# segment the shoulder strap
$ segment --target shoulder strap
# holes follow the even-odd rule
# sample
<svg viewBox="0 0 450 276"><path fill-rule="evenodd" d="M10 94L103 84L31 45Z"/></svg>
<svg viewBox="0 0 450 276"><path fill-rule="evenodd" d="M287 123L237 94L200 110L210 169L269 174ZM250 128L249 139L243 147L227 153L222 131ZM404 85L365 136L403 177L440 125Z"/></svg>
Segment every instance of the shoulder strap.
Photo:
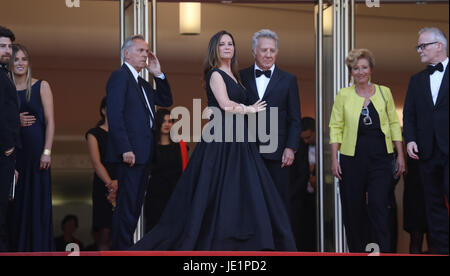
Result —
<svg viewBox="0 0 450 276"><path fill-rule="evenodd" d="M390 125L390 121L389 114L387 108L387 103L384 96L383 92L380 86L378 84L378 88L385 104L385 110L388 120L388 121Z"/></svg>

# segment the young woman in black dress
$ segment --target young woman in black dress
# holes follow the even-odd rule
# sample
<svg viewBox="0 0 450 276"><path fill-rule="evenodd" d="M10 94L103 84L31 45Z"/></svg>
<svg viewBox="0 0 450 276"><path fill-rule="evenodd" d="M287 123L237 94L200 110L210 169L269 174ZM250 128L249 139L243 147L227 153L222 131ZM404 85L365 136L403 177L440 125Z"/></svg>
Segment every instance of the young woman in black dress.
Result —
<svg viewBox="0 0 450 276"><path fill-rule="evenodd" d="M166 109L158 109L155 116L156 128L157 132L155 134L157 143L155 157L153 161L149 184L146 196L144 209L146 232L148 232L158 221L170 197L175 186L183 171L188 159L188 150L185 143L181 140L180 143L173 142L169 135L173 124L173 119L170 118L170 111Z"/></svg>
<svg viewBox="0 0 450 276"><path fill-rule="evenodd" d="M106 97L104 97L100 106L100 113L101 119L95 128L90 129L86 134L86 137L92 164L95 172L94 176L93 185L92 201L93 205L93 231L98 233L98 250L102 251L110 249L110 234L111 230L113 209L115 205L115 195L118 187L118 183L116 179L114 166L105 162L105 157L107 144L108 130L108 123L106 113Z"/></svg>

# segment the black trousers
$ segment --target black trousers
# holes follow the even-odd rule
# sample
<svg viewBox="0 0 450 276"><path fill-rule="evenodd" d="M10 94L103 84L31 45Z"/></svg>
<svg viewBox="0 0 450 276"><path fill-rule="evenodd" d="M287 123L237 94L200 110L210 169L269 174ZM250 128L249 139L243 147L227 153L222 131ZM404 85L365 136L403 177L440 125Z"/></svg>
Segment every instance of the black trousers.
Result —
<svg viewBox="0 0 450 276"><path fill-rule="evenodd" d="M445 195L448 199L449 191L449 157L443 153L435 146L431 158L420 162L420 169L421 177L424 188L426 215L428 226L430 237L431 235L432 249L438 251L433 253L445 254L449 254L449 221L448 210L445 205Z"/></svg>
<svg viewBox="0 0 450 276"><path fill-rule="evenodd" d="M290 196L289 192L290 178L290 171L289 167L280 168L282 164L281 160L274 160L264 159L265 164L279 192L282 199L285 204L286 210L290 216Z"/></svg>
<svg viewBox="0 0 450 276"><path fill-rule="evenodd" d="M15 162L15 151L13 154L7 157L2 153L0 153L0 252L8 252L8 228L7 221L9 201L9 196L14 174Z"/></svg>
<svg viewBox="0 0 450 276"><path fill-rule="evenodd" d="M353 157L340 154L340 161L342 172L342 180L340 183L340 189L343 217L349 250L352 252L366 252L365 247L370 243L377 243L381 252L389 252L393 249L391 245L392 239L390 217L391 206L390 197L392 190L391 161L393 157L386 153L386 148L383 140L381 141L375 141L357 145L355 155Z"/></svg>
<svg viewBox="0 0 450 276"><path fill-rule="evenodd" d="M147 190L150 167L149 165L141 165L135 164L132 168L125 164L119 164L117 170L118 188L116 200L116 207L113 213L111 240L111 250L125 250L134 245L133 238L141 212L145 196Z"/></svg>

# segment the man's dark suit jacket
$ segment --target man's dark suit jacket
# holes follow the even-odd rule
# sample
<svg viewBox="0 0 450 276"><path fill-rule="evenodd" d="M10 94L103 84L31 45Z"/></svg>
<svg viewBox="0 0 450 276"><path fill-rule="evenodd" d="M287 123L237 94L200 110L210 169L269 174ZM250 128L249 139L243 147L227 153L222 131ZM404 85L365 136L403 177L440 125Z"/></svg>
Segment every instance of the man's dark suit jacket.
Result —
<svg viewBox="0 0 450 276"><path fill-rule="evenodd" d="M263 158L271 160L281 160L285 148L290 148L297 152L299 143L299 139L301 131L301 124L300 103L298 91L297 78L291 74L281 70L276 65L262 100L267 102L266 113L266 132L270 131L270 107L278 107L278 145L277 150L273 153L262 153ZM246 69L240 71L241 80L246 90L249 105L254 104L259 98L255 77L254 69L254 65ZM260 144L267 145L268 143Z"/></svg>
<svg viewBox="0 0 450 276"><path fill-rule="evenodd" d="M122 154L128 152L134 152L136 159L136 164L147 164L153 155L154 145L153 131L150 127L150 117L142 90L125 63L121 68L113 72L107 84L107 112L109 128L107 156L107 162L116 163L122 163L123 159ZM154 105L166 107L172 105L172 96L169 84L167 79L154 78L156 81L157 90L156 92L148 82L143 84L153 114L155 114Z"/></svg>
<svg viewBox="0 0 450 276"><path fill-rule="evenodd" d="M20 147L20 125L19 112L16 88L12 82L8 77L6 71L0 66L0 154L4 154L4 152L14 147Z"/></svg>
<svg viewBox="0 0 450 276"><path fill-rule="evenodd" d="M444 154L449 155L449 66L446 67L435 106L433 103L430 85L430 76L426 69L411 77L405 101L403 113L404 133L406 143L414 141L418 144L419 156L421 160L426 160L430 158L433 152L433 146L437 146Z"/></svg>

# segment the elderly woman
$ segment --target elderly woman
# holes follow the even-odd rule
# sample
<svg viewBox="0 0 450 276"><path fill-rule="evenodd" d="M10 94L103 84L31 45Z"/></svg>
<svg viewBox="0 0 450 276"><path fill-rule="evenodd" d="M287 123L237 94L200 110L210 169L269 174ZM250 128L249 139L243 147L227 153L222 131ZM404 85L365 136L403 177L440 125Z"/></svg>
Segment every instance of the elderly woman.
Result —
<svg viewBox="0 0 450 276"><path fill-rule="evenodd" d="M392 95L389 88L370 82L374 64L374 57L368 49L355 49L350 52L346 60L354 84L350 87L344 88L339 91L333 106L330 122L330 141L332 153L332 174L340 180L340 191L343 210L343 216L349 248L351 252L364 252L367 244L374 242L379 245L381 252L389 252L391 245L391 238L389 224L389 194L392 190L392 177L393 143L398 153L397 165L397 177L405 171L405 163L403 155L402 138L400 125ZM340 164L338 160L338 150L340 154Z"/></svg>

